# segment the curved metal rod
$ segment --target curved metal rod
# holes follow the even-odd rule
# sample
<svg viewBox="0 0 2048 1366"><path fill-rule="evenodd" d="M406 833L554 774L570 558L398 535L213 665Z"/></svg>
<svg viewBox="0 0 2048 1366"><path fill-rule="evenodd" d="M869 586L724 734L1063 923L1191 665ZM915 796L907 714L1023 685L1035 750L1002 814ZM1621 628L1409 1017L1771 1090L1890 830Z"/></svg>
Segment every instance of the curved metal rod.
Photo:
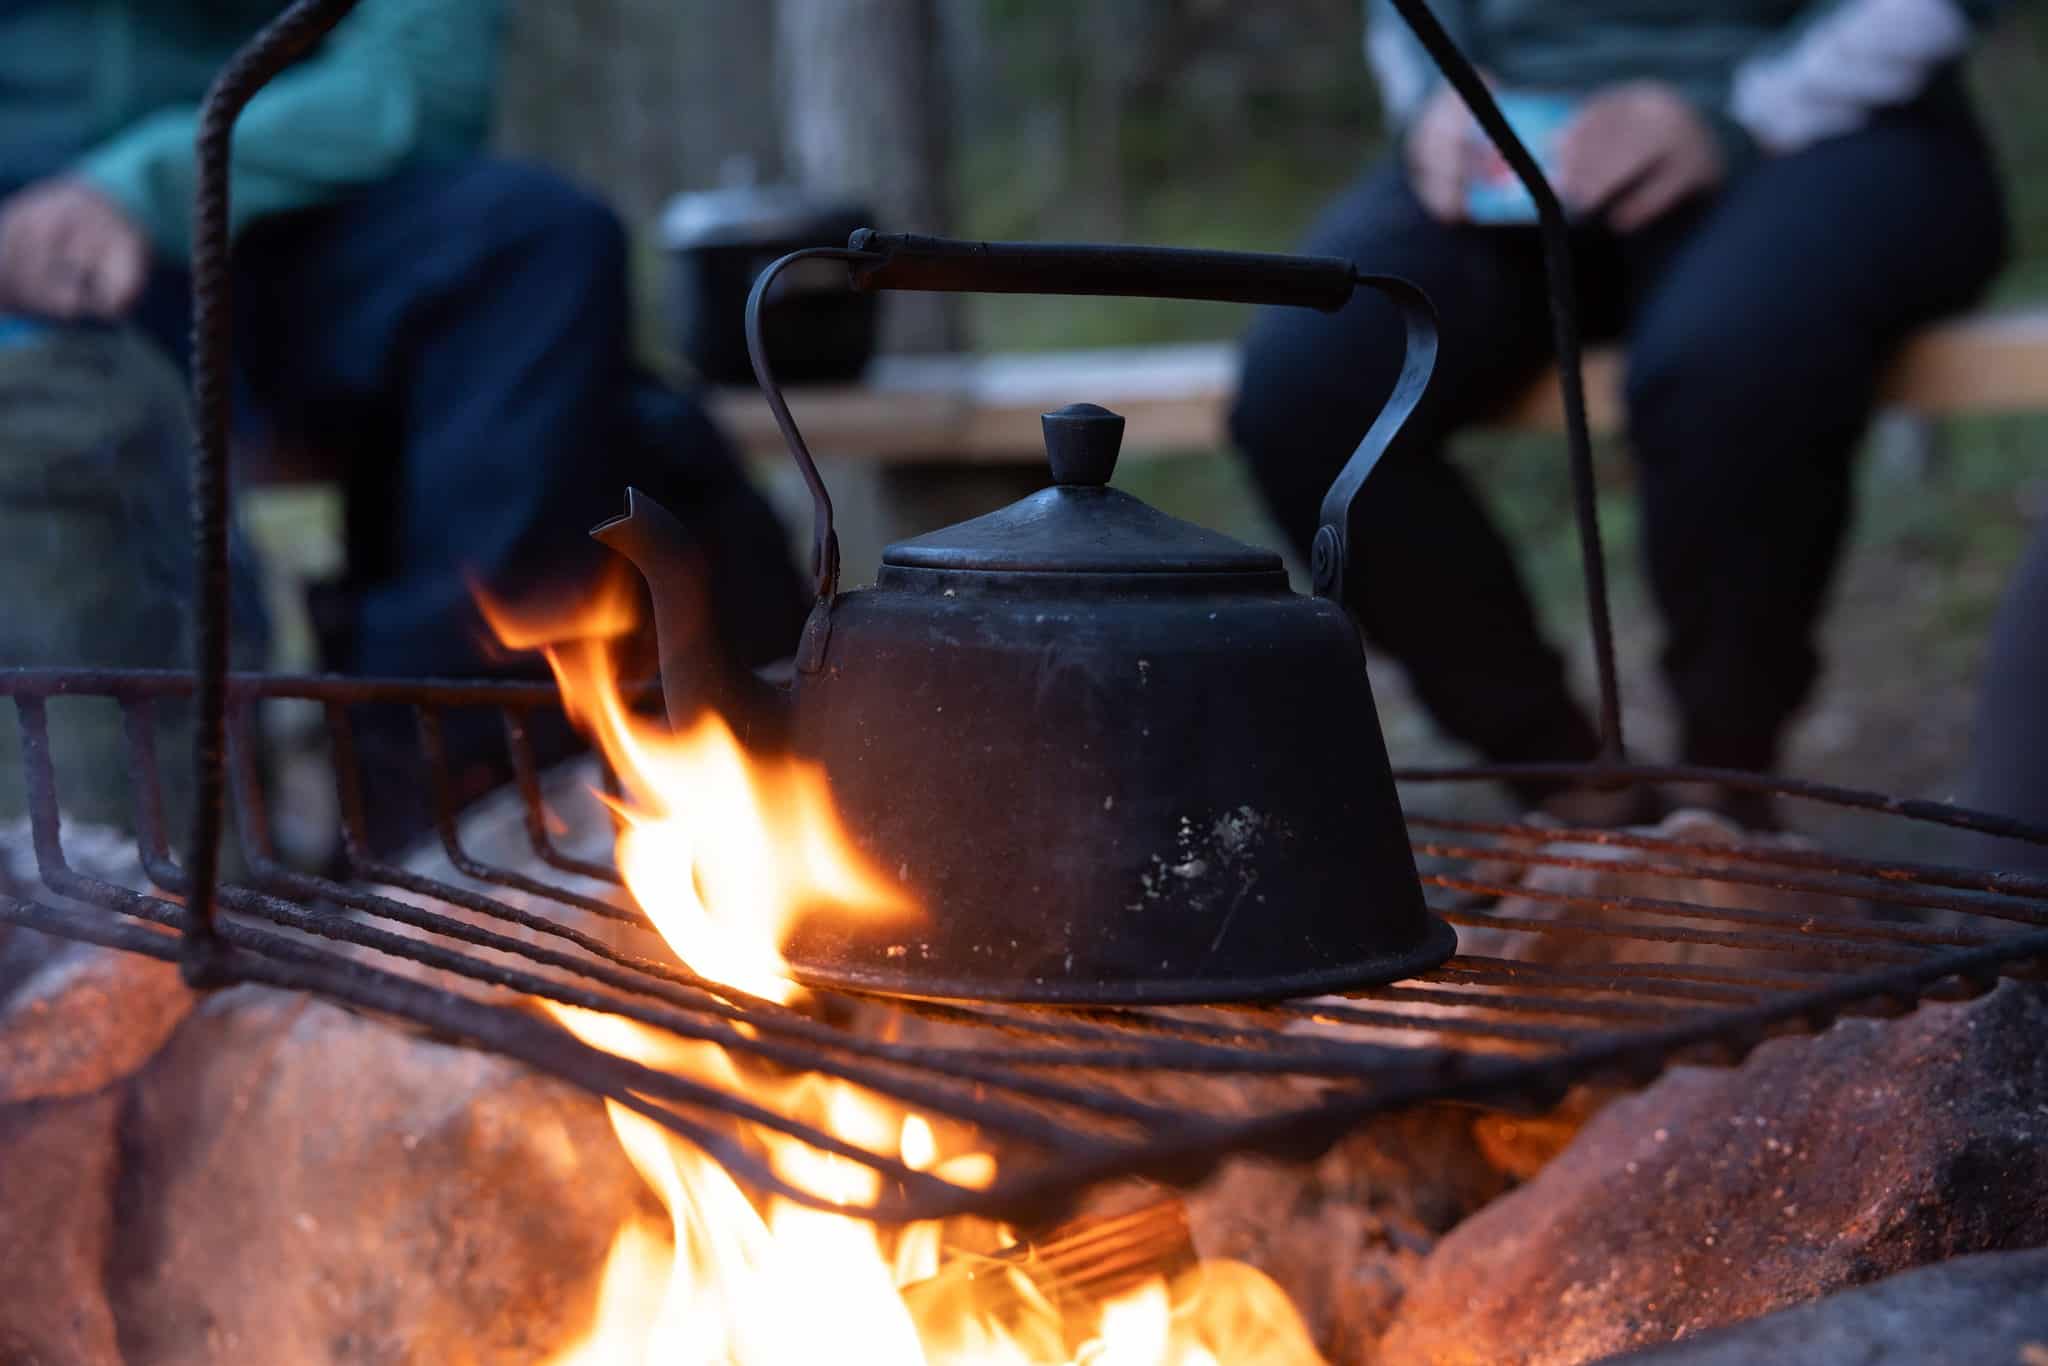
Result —
<svg viewBox="0 0 2048 1366"><path fill-rule="evenodd" d="M1598 684L1602 762L1619 765L1625 758L1612 625L1583 388L1581 335L1569 245L1569 232L1562 207L1542 171L1507 122L1482 79L1423 0L1391 0L1395 8L1535 202L1543 251L1555 350L1565 417L1575 507Z"/></svg>
<svg viewBox="0 0 2048 1366"><path fill-rule="evenodd" d="M196 559L195 662L198 675L194 754L196 793L188 856L196 931L187 938L181 967L188 982L198 987L221 982L214 919L225 796L224 755L230 646L228 532L230 518L229 451L232 419L229 176L231 137L235 122L252 97L277 74L304 56L355 6L356 0L298 0L235 53L213 82L202 104L195 144L196 175L192 263L194 449L192 456L192 517Z"/></svg>
<svg viewBox="0 0 2048 1366"><path fill-rule="evenodd" d="M1405 329L1403 366L1375 421L1326 493L1320 509L1320 524L1311 550L1313 584L1316 595L1341 601L1349 570L1348 534L1352 502L1375 468L1400 439L1405 424L1425 394L1438 356L1439 336L1434 310L1420 289L1404 279L1354 273L1352 284L1376 290L1389 298L1401 312Z"/></svg>
<svg viewBox="0 0 2048 1366"><path fill-rule="evenodd" d="M814 514L812 564L817 601L827 607L836 595L839 577L839 556L831 498L772 371L766 351L760 320L761 308L773 280L786 268L804 259L874 262L887 259L876 253L837 247L815 247L796 250L772 262L756 279L746 304L745 327L748 352L754 375L811 494Z"/></svg>

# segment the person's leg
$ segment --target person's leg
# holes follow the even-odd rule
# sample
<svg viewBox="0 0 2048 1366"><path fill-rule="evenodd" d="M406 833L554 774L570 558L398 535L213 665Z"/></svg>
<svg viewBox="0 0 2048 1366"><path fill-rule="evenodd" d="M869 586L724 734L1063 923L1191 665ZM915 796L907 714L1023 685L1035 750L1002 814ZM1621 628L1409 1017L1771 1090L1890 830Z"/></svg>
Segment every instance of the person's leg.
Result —
<svg viewBox="0 0 2048 1366"><path fill-rule="evenodd" d="M397 436L387 561L381 578L363 585L349 669L379 675L475 675L494 666L469 590L472 579L505 599L560 598L588 586L607 559L587 530L619 510L624 485L635 482L694 526L693 511L717 509L707 527L747 520L762 540L711 558L713 601L730 592L755 606L732 624L752 664L775 651L754 615L785 629L789 648L801 619L783 541L714 429L679 395L661 394L640 378L627 357L628 311L624 231L604 205L545 172L505 162L476 162L406 174L341 203L257 228L238 249L236 267L249 298L249 372L260 400L318 423L343 414L351 428L381 426Z"/></svg>
<svg viewBox="0 0 2048 1366"><path fill-rule="evenodd" d="M1806 698L1819 669L1813 635L1843 540L1853 496L1851 467L1885 366L1911 329L1974 300L2003 256L2004 224L1996 174L1968 117L1914 109L1759 167L1712 205L1664 266L1638 313L1628 345L1627 422L1642 471L1645 541L1650 581L1667 630L1663 664L1682 722L1682 759L1701 764L1763 770L1773 766L1787 721Z"/></svg>
<svg viewBox="0 0 2048 1366"><path fill-rule="evenodd" d="M1401 276L1422 287L1437 311L1441 333L1440 361L1428 395L1411 421L1420 437L1405 460L1381 464L1355 503L1351 536L1359 598L1351 604L1372 642L1404 664L1423 703L1445 730L1495 761L1584 759L1598 748L1594 731L1570 695L1560 657L1543 639L1512 555L1470 485L1442 452L1447 436L1527 383L1548 353L1549 327L1536 242L1522 231L1441 225L1426 214L1397 170L1385 167L1336 202L1310 231L1303 251L1348 257L1369 272ZM1306 558L1322 496L1382 406L1401 363L1403 327L1389 302L1363 289L1348 307L1330 316L1296 308L1263 312L1249 334L1231 430L1283 532Z"/></svg>

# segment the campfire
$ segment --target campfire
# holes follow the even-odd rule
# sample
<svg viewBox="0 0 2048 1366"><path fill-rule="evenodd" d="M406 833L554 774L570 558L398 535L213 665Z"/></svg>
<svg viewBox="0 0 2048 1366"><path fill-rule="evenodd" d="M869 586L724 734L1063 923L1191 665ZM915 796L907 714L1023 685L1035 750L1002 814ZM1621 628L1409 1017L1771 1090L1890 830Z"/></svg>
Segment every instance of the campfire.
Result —
<svg viewBox="0 0 2048 1366"><path fill-rule="evenodd" d="M2048 881L1818 848L1684 812L1653 828L1575 829L1404 805L1394 787L1475 783L1498 771L1392 771L1368 703L1364 655L1341 602L1349 503L1400 422L1378 423L1331 494L1309 599L1292 596L1275 557L1169 518L1108 487L1123 419L1081 404L1046 415L1056 488L1000 514L894 547L874 592L841 594L829 499L774 384L763 386L814 494L818 604L795 654L798 677L845 685L806 747L754 742L748 719L688 701L690 657L664 647L665 720L615 670L634 595L615 583L564 621L487 605L506 646L546 653L552 685L229 675L225 403L203 412L198 671L0 670L19 723L26 822L0 836L0 1285L0 1357L35 1360L468 1359L578 1363L970 1362L1289 1366L1319 1359L1579 1363L1728 1324L1933 1262L2048 1244L2043 1000L2003 980L2048 964ZM977 246L867 234L821 254L900 287L1036 287L1050 269L1083 294L1148 282L1198 297L1337 305L1363 284L1410 311L1412 406L1435 350L1414 289L1335 263L1134 248ZM340 868L293 867L272 845L254 710L288 697L322 715L343 847ZM209 104L200 165L200 316L225 320L226 163L234 112L319 26L308 6L243 57ZM51 704L118 710L135 801L130 829L83 829L64 814ZM1619 788L1702 776L1625 762L1583 427L1571 423L1606 724L1604 758L1549 776ZM1708 781L1870 813L1880 849L1904 826L2044 837L1986 814L1756 775L1704 771ZM501 725L515 783L481 809L459 812L443 728L455 712ZM199 819L182 859L165 824L158 709L193 700ZM430 794L440 847L392 862L365 839L365 809L400 783ZM564 709L599 753L548 800L527 726L538 710ZM419 752L373 769L356 753L352 709L411 709ZM1099 787L1039 794L1026 822L999 783L1029 773L1023 730ZM1436 57L1490 110L1484 87L1415 0L1398 0ZM201 393L226 395L225 323L200 328ZM592 809L601 849L573 843L569 805ZM931 688L908 718L903 658ZM1575 336L1569 292L1552 279L1561 332ZM217 857L232 816L240 861Z"/></svg>
<svg viewBox="0 0 2048 1366"><path fill-rule="evenodd" d="M757 1126L746 1135L793 1194L753 1201L715 1161L618 1099L605 1102L620 1144L670 1215L668 1230L630 1221L619 1230L606 1266L595 1325L555 1366L696 1361L773 1366L857 1352L873 1363L1101 1363L1105 1366L1276 1366L1320 1360L1286 1294L1253 1267L1217 1259L1188 1265L1186 1233L1169 1206L1087 1223L1036 1249L1003 1224L977 1219L915 1221L891 1230L833 1208L874 1204L887 1160L979 1190L994 1182L999 1164L972 1129L932 1119L835 1077L749 1068L715 1044L689 1042L618 1016L542 1000L552 1018L590 1046L682 1077L711 1082L865 1151L858 1163ZM631 597L618 580L568 620L531 620L484 599L486 614L503 645L544 651L569 715L597 745L624 793L607 801L618 821L617 866L633 900L682 964L708 981L799 1010L806 998L781 952L782 939L806 916L908 919L920 909L855 847L840 825L822 770L801 758L749 756L721 717L708 709L682 730L635 713L623 690L610 644L633 626Z"/></svg>
<svg viewBox="0 0 2048 1366"><path fill-rule="evenodd" d="M673 730L608 672L617 619L594 611L552 649L561 685L450 686L259 678L233 680L228 733L248 869L219 892L226 971L287 992L221 994L217 1021L138 972L177 958L194 922L159 819L151 716L191 683L165 675L0 674L21 718L30 818L0 871L0 919L113 949L0 1001L0 1039L25 1096L89 1094L104 1149L51 1135L26 1148L0 1125L0 1195L68 1150L115 1152L111 1096L144 1096L121 1149L140 1165L106 1193L111 1245L191 1250L105 1292L128 1322L235 1325L246 1336L336 1313L316 1287L367 1276L363 1309L324 1330L391 1345L448 1342L436 1265L491 1283L500 1263L472 1264L476 1223L507 1274L552 1260L518 1241L524 1223L586 1239L590 1261L552 1271L510 1361L764 1360L850 1348L923 1360L1369 1360L1383 1336L1422 1360L1456 1360L1460 1342L1544 1341L1538 1360L1569 1362L1764 1311L1892 1269L2036 1236L1982 1169L2026 1190L2036 1008L2007 989L1891 1027L1850 1019L1811 1044L1758 1044L1848 1016L1980 993L2047 951L2045 890L2009 876L1843 857L1682 819L1651 830L1593 832L1420 814L1410 819L1431 900L1470 940L1445 966L1386 987L1267 1005L1094 1010L901 1000L802 985L779 939L807 919L859 916L910 933L927 911L851 843L813 769L784 754L749 754L712 715ZM434 727L452 710L499 711L521 781L485 810L442 813L442 846L398 866L354 846L348 881L289 870L267 850L247 717L263 696L300 696L328 713L345 822L396 781L448 789ZM423 1095L472 1049L501 1054L435 1126L475 1106L490 1134L492 1097L552 1075L599 1095L611 1120L534 1127L533 1186L473 1137L434 1138L406 1187L388 1185L405 1151L373 1125L305 1149L297 1116L346 1074L376 1097ZM140 817L133 835L64 821L46 710L55 692L94 696L128 718ZM345 721L356 702L414 706L424 738L417 774L357 771ZM576 712L605 758L544 780L533 768L522 717L556 704ZM549 1186L600 1159L651 1193L664 1216ZM463 1213L345 1234L399 1190ZM1740 1072L1681 1072L1644 1096L1583 1117L1677 1058L1731 1062L1757 1050ZM366 1013L327 1011L324 1035L282 1029L309 991ZM404 1318L382 1321L391 1271L414 1258ZM85 1051L112 998L134 1035ZM1671 1239L1703 1268L1679 1286L1662 1269ZM1867 1156L1844 1188L1836 1116ZM1436 1099L1507 1105L1520 1117L1418 1108ZM287 1267L273 1295L243 1293L271 1267ZM1221 1165L1230 1153L1267 1154L1284 1166ZM62 1217L92 1205L84 1176ZM1951 1211L1931 1234L1911 1210Z"/></svg>

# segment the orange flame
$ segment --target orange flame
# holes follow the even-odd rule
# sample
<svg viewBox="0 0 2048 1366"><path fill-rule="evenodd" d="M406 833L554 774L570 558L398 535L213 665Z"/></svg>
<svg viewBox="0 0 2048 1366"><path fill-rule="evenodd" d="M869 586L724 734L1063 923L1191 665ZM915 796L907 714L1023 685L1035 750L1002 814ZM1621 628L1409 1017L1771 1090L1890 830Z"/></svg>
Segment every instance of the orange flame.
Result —
<svg viewBox="0 0 2048 1366"><path fill-rule="evenodd" d="M682 961L704 977L786 1004L799 992L779 948L803 915L818 911L865 916L905 916L914 905L853 846L835 813L823 771L796 758L749 758L723 719L707 710L681 733L632 712L622 694L609 641L634 627L634 599L621 579L607 579L584 614L565 620L522 618L478 592L479 605L502 643L516 649L542 648L572 721L596 740L621 782L627 801L613 804L621 820L616 856L622 877L639 906Z"/></svg>
<svg viewBox="0 0 2048 1366"><path fill-rule="evenodd" d="M812 1366L821 1361L913 1366L1300 1366L1321 1361L1285 1294L1257 1270L1211 1261L1171 1283L1160 1275L1102 1305L1093 1324L1072 1324L1021 1268L974 1258L1013 1240L1005 1229L972 1221L912 1224L886 1239L873 1223L776 1196L753 1202L719 1164L631 1107L606 1102L623 1150L668 1211L669 1232L633 1219L614 1237L591 1329L550 1366ZM633 594L616 581L568 620L523 618L477 594L499 640L515 649L543 648L572 719L596 740L622 782L617 853L622 878L651 923L692 971L754 995L786 1003L802 994L780 949L803 915L908 916L917 908L854 847L838 819L821 769L801 761L748 756L721 718L707 712L679 734L635 714L623 699L608 641L633 629ZM949 1151L929 1121L858 1087L816 1074L764 1080L741 1072L717 1045L683 1040L624 1018L541 1001L561 1025L591 1046L751 1097L872 1154L894 1153L905 1166L977 1190L996 1180L997 1159L981 1151ZM750 1134L781 1180L839 1206L867 1207L881 1194L878 1171L759 1127Z"/></svg>

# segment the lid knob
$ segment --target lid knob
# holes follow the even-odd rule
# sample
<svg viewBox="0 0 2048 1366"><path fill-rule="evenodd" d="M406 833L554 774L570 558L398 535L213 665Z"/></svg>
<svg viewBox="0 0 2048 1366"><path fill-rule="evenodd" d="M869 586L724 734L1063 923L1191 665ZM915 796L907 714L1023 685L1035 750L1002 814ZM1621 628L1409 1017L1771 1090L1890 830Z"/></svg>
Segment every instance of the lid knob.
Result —
<svg viewBox="0 0 2048 1366"><path fill-rule="evenodd" d="M1095 404L1073 403L1040 417L1053 481L1060 486L1105 486L1110 481L1118 456L1126 419Z"/></svg>

